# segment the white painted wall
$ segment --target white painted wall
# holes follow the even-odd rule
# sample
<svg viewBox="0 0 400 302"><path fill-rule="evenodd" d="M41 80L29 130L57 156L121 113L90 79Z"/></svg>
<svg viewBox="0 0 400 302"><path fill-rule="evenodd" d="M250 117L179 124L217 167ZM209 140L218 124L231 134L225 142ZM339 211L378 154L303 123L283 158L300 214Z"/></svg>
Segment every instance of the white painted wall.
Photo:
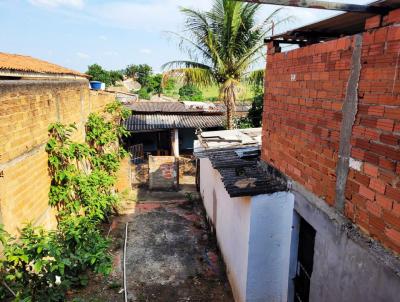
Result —
<svg viewBox="0 0 400 302"><path fill-rule="evenodd" d="M212 220L213 216L213 193L215 185L216 180L220 177L218 172L213 169L211 162L208 158L200 158L200 193L208 216ZM213 224L216 222L212 221Z"/></svg>
<svg viewBox="0 0 400 302"><path fill-rule="evenodd" d="M200 161L200 190L207 213L211 220L216 216L216 232L218 243L226 265L228 278L232 288L234 296L236 302L242 302L246 301L247 265L250 219L251 203L249 197L237 198L231 198L225 189L218 171L213 169L210 160L203 157ZM216 213L213 212L214 193L217 204Z"/></svg>
<svg viewBox="0 0 400 302"><path fill-rule="evenodd" d="M236 302L287 301L287 296L289 273L290 251L294 198L291 193L283 192L267 195L260 195L252 197L231 198L226 191L218 171L213 168L209 159L203 157L200 161L200 190L207 214L212 221L216 230L217 240L227 268L227 272Z"/></svg>
<svg viewBox="0 0 400 302"><path fill-rule="evenodd" d="M288 289L292 226L294 202L294 195L288 192L277 192L277 193L266 195L259 195L252 197L251 204L251 215L250 232L246 296L246 301L257 302L278 302L288 301Z"/></svg>

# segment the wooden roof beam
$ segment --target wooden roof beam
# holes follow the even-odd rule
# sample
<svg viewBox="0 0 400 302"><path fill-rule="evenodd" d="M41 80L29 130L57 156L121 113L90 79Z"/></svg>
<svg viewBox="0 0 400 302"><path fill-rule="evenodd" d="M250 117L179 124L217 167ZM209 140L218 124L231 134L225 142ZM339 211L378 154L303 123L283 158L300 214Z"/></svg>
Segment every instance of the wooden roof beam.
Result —
<svg viewBox="0 0 400 302"><path fill-rule="evenodd" d="M238 1L254 3L275 5L308 8L320 9L331 10L343 11L348 12L367 13L378 14L384 14L388 13L389 9L385 7L380 7L368 5L349 4L343 3L323 1L305 0L236 0Z"/></svg>

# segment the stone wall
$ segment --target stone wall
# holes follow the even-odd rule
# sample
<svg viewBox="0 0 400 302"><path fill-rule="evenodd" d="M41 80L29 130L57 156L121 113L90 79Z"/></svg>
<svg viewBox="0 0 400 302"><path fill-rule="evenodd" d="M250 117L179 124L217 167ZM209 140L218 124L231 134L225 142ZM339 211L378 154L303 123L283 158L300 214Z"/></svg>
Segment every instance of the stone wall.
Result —
<svg viewBox="0 0 400 302"><path fill-rule="evenodd" d="M30 222L50 228L54 227L56 222L53 209L48 205L48 195L50 184L45 146L48 139L48 126L52 123L59 121L65 124L76 123L77 130L72 139L83 142L85 138L85 125L88 115L92 112L100 112L106 104L114 101L115 97L112 93L89 91L87 80L35 81L0 81L0 223L4 224L7 231L16 234L23 224Z"/></svg>

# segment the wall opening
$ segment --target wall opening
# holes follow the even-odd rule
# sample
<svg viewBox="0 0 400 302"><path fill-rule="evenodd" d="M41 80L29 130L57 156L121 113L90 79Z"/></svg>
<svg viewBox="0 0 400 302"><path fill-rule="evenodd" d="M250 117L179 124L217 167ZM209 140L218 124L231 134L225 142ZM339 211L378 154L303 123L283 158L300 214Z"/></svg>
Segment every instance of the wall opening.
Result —
<svg viewBox="0 0 400 302"><path fill-rule="evenodd" d="M299 302L305 302L309 301L310 283L313 269L314 249L316 231L307 221L300 217L300 222L297 257L296 274L294 281L295 292L294 297L294 301Z"/></svg>

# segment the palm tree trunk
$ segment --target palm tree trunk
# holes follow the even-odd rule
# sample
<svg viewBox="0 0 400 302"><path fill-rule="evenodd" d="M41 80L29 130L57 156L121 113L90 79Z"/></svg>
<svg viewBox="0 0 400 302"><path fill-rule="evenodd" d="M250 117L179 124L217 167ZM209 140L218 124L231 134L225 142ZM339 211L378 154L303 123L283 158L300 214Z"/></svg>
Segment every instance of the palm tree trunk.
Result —
<svg viewBox="0 0 400 302"><path fill-rule="evenodd" d="M226 106L227 113L227 129L232 130L230 129L234 129L234 121L236 110L236 92L237 88L233 81L227 81L222 87L221 92L225 106Z"/></svg>

